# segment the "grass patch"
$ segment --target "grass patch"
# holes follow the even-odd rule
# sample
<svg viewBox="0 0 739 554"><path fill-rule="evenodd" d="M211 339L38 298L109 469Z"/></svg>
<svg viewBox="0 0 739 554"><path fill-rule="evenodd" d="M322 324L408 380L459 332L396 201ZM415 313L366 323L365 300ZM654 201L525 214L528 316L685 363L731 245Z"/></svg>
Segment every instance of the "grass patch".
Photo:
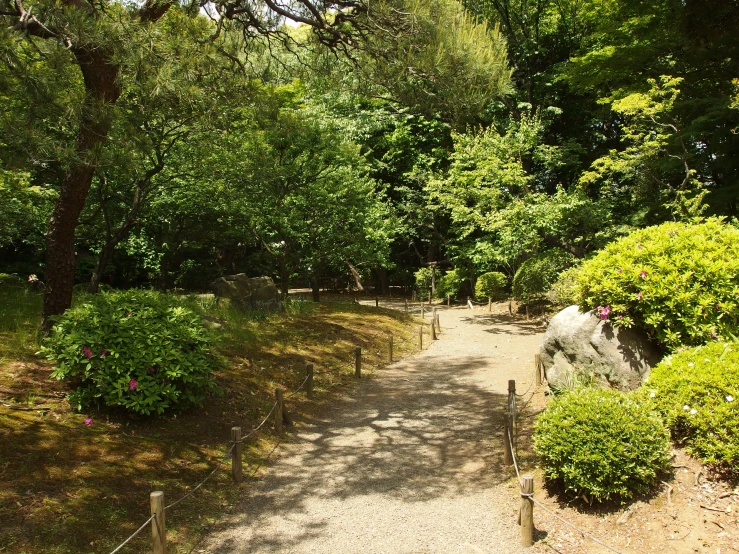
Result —
<svg viewBox="0 0 739 554"><path fill-rule="evenodd" d="M221 392L207 398L204 407L175 417L156 419L135 418L104 410L73 413L64 398L68 391L63 384L50 379L51 367L33 355L42 297L21 291L0 293L0 314L12 314L12 318L0 316L2 345L0 367L0 504L0 552L21 554L108 553L148 518L148 494L154 490L165 490L165 503L174 501L203 479L228 449L231 426L241 426L246 433L270 411L276 386L291 390L303 382L305 362L314 362L316 372L334 368L339 373L316 376L314 401L310 402L300 393L288 399L291 413L298 423L353 382L354 347L363 346L363 370L370 374L386 363L388 333L394 333L396 359L408 355L415 347L416 328L411 317L395 311L338 303L324 304L296 303L282 314L247 313L205 298L193 298L219 327L219 350L228 362L215 376ZM248 478L239 488L232 485L227 461L208 483L191 497L167 512L169 551L175 553L190 552L208 528L251 482ZM256 472L277 441L269 423L244 447L245 476ZM123 550L127 553L150 553L150 533L147 529ZM86 417L94 421L88 426L83 423Z"/></svg>

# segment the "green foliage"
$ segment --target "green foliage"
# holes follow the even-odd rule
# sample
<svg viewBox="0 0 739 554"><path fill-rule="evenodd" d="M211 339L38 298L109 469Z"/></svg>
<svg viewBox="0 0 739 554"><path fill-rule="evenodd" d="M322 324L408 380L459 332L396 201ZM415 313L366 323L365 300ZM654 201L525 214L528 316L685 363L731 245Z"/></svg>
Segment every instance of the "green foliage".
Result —
<svg viewBox="0 0 739 554"><path fill-rule="evenodd" d="M121 407L130 412L147 415L181 410L201 405L206 393L215 387L210 375L216 365L210 337L195 309L177 298L150 291L131 290L122 292L103 293L78 306L72 308L56 319L52 332L40 351L57 366L51 376L68 382L75 390L69 397L73 406L80 410L98 401L107 406Z"/></svg>
<svg viewBox="0 0 739 554"><path fill-rule="evenodd" d="M625 501L648 491L660 478L660 474L667 469L669 461L669 435L659 416L650 410L648 404L640 401L636 395L605 389L586 388L557 397L537 420L534 435L534 445L546 477L562 485L566 492L575 496L586 495L596 501L616 500Z"/></svg>
<svg viewBox="0 0 739 554"><path fill-rule="evenodd" d="M21 172L5 171L0 167L0 247L26 245L38 248L42 243L46 230L46 222L50 214L56 194L51 190L36 186L31 186L29 182L29 174Z"/></svg>
<svg viewBox="0 0 739 554"><path fill-rule="evenodd" d="M550 302L555 306L563 308L578 303L578 290L577 286L579 271L579 266L574 266L561 272L551 287L548 294Z"/></svg>
<svg viewBox="0 0 739 554"><path fill-rule="evenodd" d="M23 279L19 276L5 273L0 273L0 289L18 289L25 288L26 285Z"/></svg>
<svg viewBox="0 0 739 554"><path fill-rule="evenodd" d="M661 413L675 440L685 445L690 453L706 463L735 471L739 469L739 344L735 342L727 343L719 341L707 345L683 350L667 357L651 370L649 377L642 390L651 397L656 408Z"/></svg>
<svg viewBox="0 0 739 554"><path fill-rule="evenodd" d="M419 300L428 299L430 289L432 280L432 270L427 267L422 267L414 273L416 287L418 294Z"/></svg>
<svg viewBox="0 0 739 554"><path fill-rule="evenodd" d="M497 300L503 298L505 288L507 284L508 280L504 274L499 272L488 272L478 276L475 286L475 297L480 301L491 299Z"/></svg>
<svg viewBox="0 0 739 554"><path fill-rule="evenodd" d="M581 309L594 309L598 306L610 306L610 317L616 325L641 327L661 344L671 349L684 345L697 345L708 341L717 335L737 334L739 313L739 230L716 219L709 219L700 224L668 223L636 231L609 245L596 256L582 264L578 279L578 296Z"/></svg>
<svg viewBox="0 0 739 554"><path fill-rule="evenodd" d="M549 250L534 256L521 264L513 279L513 294L514 298L527 302L542 295L547 292L563 270L574 263L574 255L560 250Z"/></svg>
<svg viewBox="0 0 739 554"><path fill-rule="evenodd" d="M447 272L440 278L438 280L436 284L436 294L438 298L445 299L449 294L453 299L457 296L464 280L459 269L454 269Z"/></svg>

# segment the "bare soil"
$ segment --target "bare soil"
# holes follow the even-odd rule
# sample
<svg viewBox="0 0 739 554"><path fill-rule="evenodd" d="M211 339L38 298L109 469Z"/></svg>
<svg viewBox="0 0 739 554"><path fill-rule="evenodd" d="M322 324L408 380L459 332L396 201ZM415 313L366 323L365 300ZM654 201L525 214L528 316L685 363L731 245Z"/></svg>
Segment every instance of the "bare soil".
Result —
<svg viewBox="0 0 739 554"><path fill-rule="evenodd" d="M674 472L653 495L626 506L589 506L584 500L567 498L546 489L531 448L533 421L548 400L545 386L535 387L533 360L545 330L542 324L508 313L508 304L474 309L439 307L442 331L438 340L418 355L375 371L344 397L302 416L277 453L273 464L250 486L243 487L242 497L196 551L216 554L235 553L508 553L525 552L592 553L608 552L639 553L668 549L675 553L709 552L715 554L739 551L737 515L739 491L720 481L707 481L706 470L679 450L675 450ZM502 429L509 379L516 380L520 418L516 452L521 471L535 476L535 498L553 513L613 548L601 546L537 506L534 511L536 545L528 550L520 546L516 519L521 500L513 467L503 465Z"/></svg>

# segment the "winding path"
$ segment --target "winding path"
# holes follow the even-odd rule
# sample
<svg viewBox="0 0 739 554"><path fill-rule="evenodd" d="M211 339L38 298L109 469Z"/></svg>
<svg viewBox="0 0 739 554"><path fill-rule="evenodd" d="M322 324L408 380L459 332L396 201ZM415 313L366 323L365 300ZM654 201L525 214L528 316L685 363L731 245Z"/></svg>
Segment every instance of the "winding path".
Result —
<svg viewBox="0 0 739 554"><path fill-rule="evenodd" d="M362 381L350 395L326 407L312 420L300 424L292 441L280 447L276 462L245 493L237 508L213 530L199 551L215 554L271 553L340 554L515 553L520 551L514 513L518 506L515 489L507 486L512 470L503 466L499 439L500 416L506 403L508 379L516 379L520 392L528 388L533 378L533 355L541 340L541 328L532 323L511 320L506 316L458 308L439 312L443 334L426 351L376 372L373 379Z"/></svg>

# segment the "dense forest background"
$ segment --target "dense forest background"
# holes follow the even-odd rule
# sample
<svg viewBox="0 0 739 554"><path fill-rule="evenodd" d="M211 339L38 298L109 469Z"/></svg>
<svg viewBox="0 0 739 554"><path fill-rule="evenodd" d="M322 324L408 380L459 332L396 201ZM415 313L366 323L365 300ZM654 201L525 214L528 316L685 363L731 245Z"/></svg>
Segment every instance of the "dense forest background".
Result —
<svg viewBox="0 0 739 554"><path fill-rule="evenodd" d="M203 290L220 274L272 275L286 293L289 286L373 287L386 294L392 286L415 285L414 274L422 267L456 270L464 292L471 295L477 275L497 270L512 278L526 260L548 260L558 271L572 265L626 232L668 220L692 220L713 214L735 219L739 199L739 3L736 0L405 0L378 4L374 11L358 1L327 5L321 2L145 3L0 1L0 273L36 274L54 286L48 288L45 315L63 312L76 282L94 292L105 286ZM70 289L69 298L48 299L62 289ZM77 185L89 177L89 190Z"/></svg>

